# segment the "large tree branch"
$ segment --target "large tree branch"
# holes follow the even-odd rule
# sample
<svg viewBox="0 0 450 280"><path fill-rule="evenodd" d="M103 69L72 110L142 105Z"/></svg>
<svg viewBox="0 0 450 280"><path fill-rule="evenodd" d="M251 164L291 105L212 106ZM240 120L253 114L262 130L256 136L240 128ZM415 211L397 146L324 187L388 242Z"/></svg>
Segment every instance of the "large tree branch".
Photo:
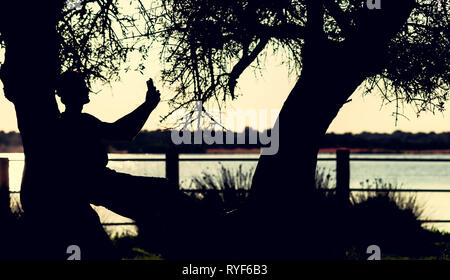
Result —
<svg viewBox="0 0 450 280"><path fill-rule="evenodd" d="M293 40L299 39L305 36L306 29L304 28L306 27L291 23L287 23L274 26L269 26L261 24L257 27L257 33L262 36L269 37L277 39L295 39Z"/></svg>
<svg viewBox="0 0 450 280"><path fill-rule="evenodd" d="M314 42L321 42L325 39L324 28L323 30L324 22L324 9L323 0L306 0L307 19L306 30L306 40Z"/></svg>
<svg viewBox="0 0 450 280"><path fill-rule="evenodd" d="M415 0L399 0L395 1L385 2L381 10L360 9L355 20L356 24L355 29L344 43L345 52L347 57L351 57L355 61L360 61L361 65L369 75L379 72L386 62L387 57L386 52L390 42L406 23L415 5ZM357 53L360 57L354 57Z"/></svg>
<svg viewBox="0 0 450 280"><path fill-rule="evenodd" d="M353 29L349 15L348 15L339 7L338 3L335 2L335 0L324 0L324 4L326 9L327 9L330 14L335 20L341 29L343 33L344 37Z"/></svg>
<svg viewBox="0 0 450 280"><path fill-rule="evenodd" d="M234 98L234 94L235 86L237 82L237 80L243 72L258 56L264 49L269 41L269 37L264 37L260 39L260 40L253 50L249 53L248 54L245 50L242 57L239 61L233 68L230 74L229 75L229 88L232 98Z"/></svg>
<svg viewBox="0 0 450 280"><path fill-rule="evenodd" d="M395 36L395 34L399 32L402 26L406 24L407 20L416 4L414 0L399 0L393 1L385 2L381 10L377 10L361 9L357 14L356 20L357 24L355 32L351 35L355 37L350 39L353 41L357 41L362 42L366 39L366 45L372 44L378 48L379 46L384 45Z"/></svg>

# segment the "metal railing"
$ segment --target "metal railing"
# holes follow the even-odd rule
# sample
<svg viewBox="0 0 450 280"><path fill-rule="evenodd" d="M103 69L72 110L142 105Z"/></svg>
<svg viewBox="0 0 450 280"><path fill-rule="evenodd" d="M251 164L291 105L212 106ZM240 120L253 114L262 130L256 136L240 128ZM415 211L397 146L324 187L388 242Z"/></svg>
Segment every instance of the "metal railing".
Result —
<svg viewBox="0 0 450 280"><path fill-rule="evenodd" d="M412 188L404 189L377 189L355 188L350 188L350 161L386 162L450 162L450 159L443 159L425 158L421 159L401 158L350 158L350 152L346 149L339 149L336 154L336 158L318 158L318 161L336 161L336 188L330 189L326 189L323 191L335 191L338 198L344 204L350 203L350 192L406 192L445 193L450 193L450 189L416 189ZM165 154L165 158L120 158L108 159L112 162L138 161L136 162L165 162L166 179L179 184L179 163L182 161L195 162L193 161L212 162L228 161L239 162L258 161L258 158L238 158L216 157L205 158L201 157L196 157L180 158L178 153L174 152L169 152ZM4 158L0 158L0 190L6 188L9 190L9 160ZM450 223L450 220L420 220L421 223ZM103 223L104 226L134 225L134 223ZM195 190L183 189L184 192L204 192L200 190ZM14 194L20 193L20 191L9 191Z"/></svg>

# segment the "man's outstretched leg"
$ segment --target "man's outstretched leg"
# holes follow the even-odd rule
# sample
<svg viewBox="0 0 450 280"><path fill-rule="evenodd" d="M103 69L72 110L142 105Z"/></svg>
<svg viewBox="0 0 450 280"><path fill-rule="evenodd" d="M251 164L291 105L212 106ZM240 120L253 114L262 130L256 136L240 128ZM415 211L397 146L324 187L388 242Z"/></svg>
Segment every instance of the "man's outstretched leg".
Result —
<svg viewBox="0 0 450 280"><path fill-rule="evenodd" d="M93 204L103 206L118 214L135 220L138 224L140 233L148 240L155 245L160 245L174 257L189 257L197 252L202 254L199 246L191 243L196 239L201 240L205 244L209 244L205 247L210 249L211 243L206 240L212 238L210 233L218 223L219 216L200 204L194 199L186 195L179 190L177 185L171 183L165 178L134 176L107 169L94 185L90 197Z"/></svg>

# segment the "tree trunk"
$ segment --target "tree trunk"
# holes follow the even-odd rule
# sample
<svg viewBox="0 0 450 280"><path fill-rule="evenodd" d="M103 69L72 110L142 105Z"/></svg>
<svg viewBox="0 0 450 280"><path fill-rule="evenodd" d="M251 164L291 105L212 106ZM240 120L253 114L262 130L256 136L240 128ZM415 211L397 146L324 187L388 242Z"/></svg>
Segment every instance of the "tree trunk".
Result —
<svg viewBox="0 0 450 280"><path fill-rule="evenodd" d="M300 197L291 196L294 194L299 195L313 192L315 185L315 172L317 155L320 143L328 128L342 106L363 80L359 77L350 75L346 77L335 73L333 77L328 76L322 77L304 72L285 102L278 118L279 126L279 152L274 155L262 155L258 163L253 181L252 194L258 203L275 203L274 199L278 198L283 202L287 198L296 200Z"/></svg>
<svg viewBox="0 0 450 280"><path fill-rule="evenodd" d="M72 204L66 186L69 178L63 178L65 154L58 146L59 133L57 121L59 114L55 98L54 90L60 67L56 26L64 1L53 1L46 3L35 1L16 2L10 1L2 5L0 20L0 29L6 45L5 63L1 67L1 78L4 85L5 96L14 104L25 153L25 166L21 189L21 201L27 226L32 234L19 243L29 242L24 246L30 254L27 258L40 258L60 259L67 258L66 250L69 245L81 246L84 259L103 257L108 254L106 241L107 237L100 224L96 213L87 204L85 208L76 207ZM16 11L20 11L19 17Z"/></svg>
<svg viewBox="0 0 450 280"><path fill-rule="evenodd" d="M301 76L285 102L278 118L279 132L279 152L274 155L261 155L253 180L251 198L249 207L256 224L252 226L262 238L278 239L260 252L273 256L292 258L319 258L323 255L332 256L332 252L323 253L331 248L322 240L331 239L328 233L335 225L331 223L336 221L331 214L338 214L329 208L330 206L321 202L321 196L316 192L315 183L317 156L320 144L330 124L349 97L364 80L363 72L356 62L338 51L331 52L325 47L316 46L310 49L306 47ZM323 245L321 249L317 248L316 244Z"/></svg>
<svg viewBox="0 0 450 280"><path fill-rule="evenodd" d="M320 6L313 6L308 12L308 20L309 24L302 53L302 74L284 104L278 118L279 134L279 152L274 155L261 155L252 183L252 192L248 209L253 221L250 229L253 233L254 249L260 244L268 244L269 248L265 246L257 254L265 254L271 257L305 257L310 258L333 255L327 247L333 243L323 243L334 236L339 237L334 233L328 234L331 230L344 228L345 224L339 222L339 211L328 209L331 205L321 202L322 195L315 193L315 175L319 145L329 126L347 100L365 78L380 72L387 61L386 55L388 43L406 21L414 6L414 1L410 0L388 2L383 9L374 13L367 11L359 30L342 43L333 43L325 38L321 38L322 30ZM323 245L321 249L316 248L317 243Z"/></svg>

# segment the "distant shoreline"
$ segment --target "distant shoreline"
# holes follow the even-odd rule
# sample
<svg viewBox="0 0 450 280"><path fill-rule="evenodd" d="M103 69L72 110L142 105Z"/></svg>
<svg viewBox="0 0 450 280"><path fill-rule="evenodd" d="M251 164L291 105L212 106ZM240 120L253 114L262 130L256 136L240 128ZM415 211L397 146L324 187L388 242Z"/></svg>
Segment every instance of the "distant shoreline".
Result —
<svg viewBox="0 0 450 280"><path fill-rule="evenodd" d="M348 148L350 151L350 153L357 154L450 154L450 149L437 149L415 150L395 150L391 149L371 148ZM337 149L338 150L343 148L321 148L318 153L336 153Z"/></svg>
<svg viewBox="0 0 450 280"><path fill-rule="evenodd" d="M450 154L450 149L439 149L429 150L431 149L423 150L395 150L391 149L371 148L348 148L350 151L350 153L357 154ZM261 149L249 149L239 148L237 149L210 149L206 150L206 154L259 154ZM329 153L336 153L336 151L344 148L321 148L319 151L320 154Z"/></svg>
<svg viewBox="0 0 450 280"><path fill-rule="evenodd" d="M372 148L348 148L352 154L450 154L450 149L435 149L413 150L396 150L392 149ZM259 148L246 149L244 148L228 149L218 148L216 149L206 149L205 154L252 154L252 155L261 153ZM23 148L21 147L5 148L0 147L0 153L23 153ZM319 150L319 154L334 154L338 150L344 148L322 148ZM126 150L122 150L110 149L109 152L111 154L147 154L145 153L130 153ZM188 152L180 152L183 154L191 154ZM154 153L157 154L164 154L164 152Z"/></svg>
<svg viewBox="0 0 450 280"><path fill-rule="evenodd" d="M346 133L341 134L327 133L321 141L316 144L321 145L320 153L335 153L338 147L348 147L353 154L450 154L450 132L434 133L412 133L396 131L390 134L384 133L373 133L363 132L358 134ZM233 145L219 144L209 145L205 144L199 145L195 145L185 144L175 147L171 141L171 136L170 131L158 131L142 131L132 142L114 141L108 141L104 143L108 148L109 153L116 154L162 154L171 149L176 148L181 154L240 154L259 155L260 151L261 143L249 144L237 144ZM23 149L20 134L15 132L7 133L0 131L0 153L22 153ZM235 144L239 137L249 139L252 128L247 128L241 132L235 132ZM288 148L297 151L303 149L302 142L298 141L298 146ZM48 147L52 147L50 142Z"/></svg>

